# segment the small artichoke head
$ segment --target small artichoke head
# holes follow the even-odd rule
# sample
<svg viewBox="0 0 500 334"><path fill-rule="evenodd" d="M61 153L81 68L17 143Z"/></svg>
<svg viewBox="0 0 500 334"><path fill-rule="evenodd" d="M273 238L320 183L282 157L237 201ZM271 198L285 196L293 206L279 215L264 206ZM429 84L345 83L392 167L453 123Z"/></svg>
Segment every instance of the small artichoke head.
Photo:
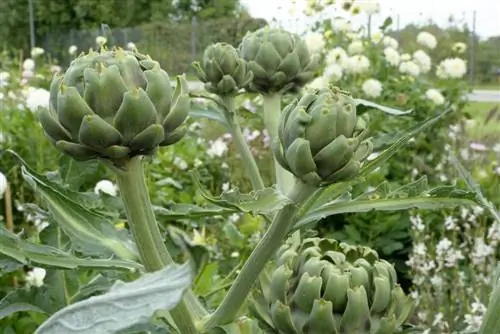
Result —
<svg viewBox="0 0 500 334"><path fill-rule="evenodd" d="M196 74L201 81L205 83L205 89L210 92L223 96L235 95L238 91L246 86L252 79L252 72L248 71L246 62L240 58L237 50L231 45L227 43L216 43L209 46L205 49L201 63L197 62L193 64L196 70Z"/></svg>
<svg viewBox="0 0 500 334"><path fill-rule="evenodd" d="M168 74L160 68L159 63L146 56L133 51L103 49L99 52L91 51L73 60L65 73L54 77L50 90L50 109L40 109L39 117L41 124L50 141L60 150L77 160L104 159L118 165L134 156L152 154L157 147L170 145L180 140L185 132L184 122L187 117L189 109L189 99L186 80L178 76L175 90L172 88Z"/></svg>
<svg viewBox="0 0 500 334"><path fill-rule="evenodd" d="M319 63L319 57L311 55L304 40L299 36L282 29L265 27L246 34L239 46L239 51L240 55L248 64L249 69L253 74L253 79L247 86L247 90L264 94L281 93L289 91L297 91L313 79Z"/></svg>
<svg viewBox="0 0 500 334"><path fill-rule="evenodd" d="M389 334L398 332L414 310L414 301L405 294L397 283L397 276L393 266L386 261L379 259L377 252L367 247L350 245L330 239L312 238L302 240L296 231L277 252L276 268L271 276L268 300L270 316L274 327L279 333L316 334L333 333L337 334L352 333Z"/></svg>
<svg viewBox="0 0 500 334"><path fill-rule="evenodd" d="M303 182L317 186L321 186L350 179L356 176L359 171L362 162L372 151L372 144L370 139L365 139L368 132L368 118L364 115L360 117L356 113L356 102L352 97L333 88L309 91L299 99L290 104L283 110L278 133L279 138L273 145L273 150L278 162Z"/></svg>

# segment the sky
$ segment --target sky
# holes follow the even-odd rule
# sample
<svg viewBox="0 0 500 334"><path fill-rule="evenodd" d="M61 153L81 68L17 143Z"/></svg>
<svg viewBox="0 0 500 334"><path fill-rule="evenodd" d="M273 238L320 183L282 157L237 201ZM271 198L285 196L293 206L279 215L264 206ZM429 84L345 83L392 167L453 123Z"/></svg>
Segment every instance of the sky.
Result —
<svg viewBox="0 0 500 334"><path fill-rule="evenodd" d="M373 20L374 25L378 25L389 15L393 16L394 24L399 13L399 23L401 28L410 23L423 23L430 18L439 25L446 26L451 14L460 22L466 22L472 28L474 9L476 13L476 31L480 37L485 38L496 35L500 35L500 1L496 0L379 0L381 11ZM292 0L240 0L248 8L252 16L264 18L268 20L275 18L279 21L288 29L299 32L307 28L308 22L303 12L307 0L296 0L296 10L294 14L290 14ZM366 20L358 15L354 20ZM365 2L373 0L358 0L358 2ZM332 16L337 15L332 12Z"/></svg>

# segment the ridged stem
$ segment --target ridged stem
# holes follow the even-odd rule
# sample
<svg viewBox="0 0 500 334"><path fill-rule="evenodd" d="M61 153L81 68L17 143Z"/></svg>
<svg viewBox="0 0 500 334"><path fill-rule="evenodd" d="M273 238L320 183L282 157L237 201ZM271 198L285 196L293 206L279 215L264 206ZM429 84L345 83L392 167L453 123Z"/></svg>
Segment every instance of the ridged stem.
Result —
<svg viewBox="0 0 500 334"><path fill-rule="evenodd" d="M275 93L273 94L263 95L263 106L264 122L270 137L272 143L278 138L278 132L281 116L281 94ZM280 165L274 156L273 156L277 186L280 191L285 194L289 193L294 184L294 176Z"/></svg>
<svg viewBox="0 0 500 334"><path fill-rule="evenodd" d="M117 181L121 196L123 200L130 228L137 246L143 265L148 272L157 271L174 262L165 245L160 232L152 207L149 196L145 178L143 164L140 157L138 156L133 158L126 164L124 170L117 171ZM194 334L198 333L195 326L194 321L189 308L186 304L186 296L181 301L170 313L179 331L184 334Z"/></svg>
<svg viewBox="0 0 500 334"><path fill-rule="evenodd" d="M235 112L234 101L234 97L224 97L223 101L226 107L225 114L226 119L230 125L230 129L233 140L241 157L245 167L249 175L253 190L264 189L264 183L261 176L260 171L256 162L243 136L239 122L238 117Z"/></svg>
<svg viewBox="0 0 500 334"><path fill-rule="evenodd" d="M245 263L222 302L216 310L208 319L203 327L204 331L208 331L218 325L222 325L232 322L246 299L253 285L269 260L271 259L282 244L293 224L295 215L299 208L300 204L308 198L316 189L297 180L288 196L292 203L285 206L278 212L270 226Z"/></svg>

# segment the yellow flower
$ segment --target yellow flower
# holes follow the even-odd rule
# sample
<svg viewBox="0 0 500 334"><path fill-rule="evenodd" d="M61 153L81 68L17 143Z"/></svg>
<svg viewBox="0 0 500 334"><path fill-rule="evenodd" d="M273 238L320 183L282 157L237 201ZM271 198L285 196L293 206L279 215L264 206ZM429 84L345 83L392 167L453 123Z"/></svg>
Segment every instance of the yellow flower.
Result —
<svg viewBox="0 0 500 334"><path fill-rule="evenodd" d="M191 241L193 245L207 245L206 232L205 227L203 227L201 231L201 234L198 230L194 229L193 232L193 237Z"/></svg>
<svg viewBox="0 0 500 334"><path fill-rule="evenodd" d="M125 221L121 221L115 224L115 228L119 230L124 229L125 229Z"/></svg>
<svg viewBox="0 0 500 334"><path fill-rule="evenodd" d="M333 32L330 30L326 30L324 33L325 38L329 38L333 36Z"/></svg>

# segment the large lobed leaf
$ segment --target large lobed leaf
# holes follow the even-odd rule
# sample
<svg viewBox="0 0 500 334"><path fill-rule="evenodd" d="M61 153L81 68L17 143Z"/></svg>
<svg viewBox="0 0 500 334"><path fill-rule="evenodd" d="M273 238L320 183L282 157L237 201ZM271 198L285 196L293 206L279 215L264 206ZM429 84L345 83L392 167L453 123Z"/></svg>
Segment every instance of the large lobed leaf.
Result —
<svg viewBox="0 0 500 334"><path fill-rule="evenodd" d="M81 204L81 194L66 188L61 185L49 180L47 177L34 171L15 153L10 152L16 156L22 165L21 169L23 178L44 199L50 214L53 219L70 239L75 249L85 254L105 256L115 255L123 259L133 260L138 258L136 246L129 234L122 231L118 231L113 224L107 218L95 211L89 209Z"/></svg>
<svg viewBox="0 0 500 334"><path fill-rule="evenodd" d="M161 270L147 274L132 282L126 283L119 281L114 284L110 291L102 295L89 298L66 307L54 314L36 330L35 334L84 334L88 333L99 334L115 333L130 328L135 325L147 324L157 310L170 310L178 304L182 297L184 292L190 285L192 281L192 275L188 264L182 265L170 265Z"/></svg>

